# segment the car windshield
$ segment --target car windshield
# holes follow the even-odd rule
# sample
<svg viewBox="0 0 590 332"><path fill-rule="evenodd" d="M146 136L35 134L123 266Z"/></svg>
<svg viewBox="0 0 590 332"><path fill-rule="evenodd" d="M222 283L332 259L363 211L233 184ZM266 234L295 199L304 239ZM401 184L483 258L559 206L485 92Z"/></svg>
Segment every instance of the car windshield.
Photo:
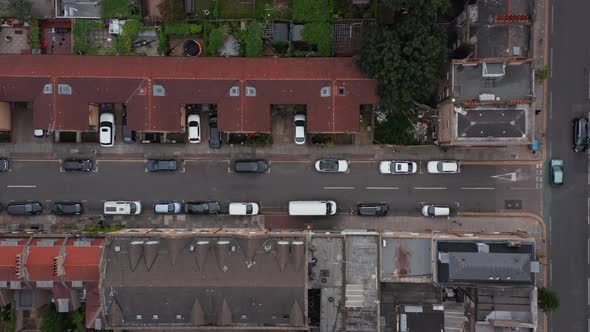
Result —
<svg viewBox="0 0 590 332"><path fill-rule="evenodd" d="M133 215L136 212L137 208L136 204L135 203L131 203L130 206L130 211Z"/></svg>
<svg viewBox="0 0 590 332"><path fill-rule="evenodd" d="M193 211L198 212L203 212L207 210L207 204L194 204L191 206Z"/></svg>
<svg viewBox="0 0 590 332"><path fill-rule="evenodd" d="M443 172L443 164L444 163L440 162L438 163L437 164L437 169L439 172Z"/></svg>
<svg viewBox="0 0 590 332"><path fill-rule="evenodd" d="M172 203L168 204L168 212L174 212L174 205L175 204Z"/></svg>
<svg viewBox="0 0 590 332"><path fill-rule="evenodd" d="M332 170L336 170L338 169L336 160L324 160L320 161L320 168L323 169Z"/></svg>
<svg viewBox="0 0 590 332"><path fill-rule="evenodd" d="M198 122L196 121L190 121L189 124L189 126L194 127L198 126Z"/></svg>
<svg viewBox="0 0 590 332"><path fill-rule="evenodd" d="M246 207L246 214L252 214L253 210L253 208L252 204L247 204Z"/></svg>
<svg viewBox="0 0 590 332"><path fill-rule="evenodd" d="M563 180L563 174L562 170L560 166L555 166L553 167L554 181L556 183L561 183Z"/></svg>
<svg viewBox="0 0 590 332"><path fill-rule="evenodd" d="M325 205L326 203L326 210L328 215L331 214L332 214L332 205L330 203L326 202Z"/></svg>
<svg viewBox="0 0 590 332"><path fill-rule="evenodd" d="M26 213L32 212L33 209L32 204L27 204L23 206L25 207L24 208L25 212L28 212Z"/></svg>
<svg viewBox="0 0 590 332"><path fill-rule="evenodd" d="M433 206L429 206L428 209L428 214L430 215L434 215L435 213L435 207Z"/></svg>
<svg viewBox="0 0 590 332"><path fill-rule="evenodd" d="M298 120L294 122L295 126L303 126L305 125L305 121L303 120Z"/></svg>

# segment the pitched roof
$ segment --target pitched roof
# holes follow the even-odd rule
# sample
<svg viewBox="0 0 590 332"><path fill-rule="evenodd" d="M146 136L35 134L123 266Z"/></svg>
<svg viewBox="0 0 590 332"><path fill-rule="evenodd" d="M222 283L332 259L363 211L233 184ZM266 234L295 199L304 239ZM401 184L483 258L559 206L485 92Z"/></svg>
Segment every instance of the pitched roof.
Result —
<svg viewBox="0 0 590 332"><path fill-rule="evenodd" d="M15 281L20 280L17 275L17 255L22 255L27 239L14 239L3 239L0 243L0 281Z"/></svg>
<svg viewBox="0 0 590 332"><path fill-rule="evenodd" d="M99 281L99 264L103 239L83 239L82 243L79 239L69 239L65 248L65 257L64 266L65 272L64 279L67 281Z"/></svg>
<svg viewBox="0 0 590 332"><path fill-rule="evenodd" d="M60 254L60 250L64 239L49 239L35 238L30 244L27 249L27 257L25 265L29 281L58 281L59 278L54 271L56 267L55 260Z"/></svg>
<svg viewBox="0 0 590 332"><path fill-rule="evenodd" d="M206 103L218 105L220 126L221 131L246 132L270 132L270 104L304 104L308 106L309 130L319 132L342 132L359 131L359 104L378 104L375 81L366 78L351 58L190 58L164 57L54 56L1 55L0 60L0 77L6 84L0 84L0 100L17 101L33 101L36 127L66 130L89 130L87 115L89 102L126 102L128 111L128 124L131 130L154 131L180 131L180 105ZM330 89L331 95L322 97L321 90L324 86ZM53 83L51 93L42 90L46 83ZM255 96L247 95L246 90L250 87L256 88ZM346 95L337 94L338 87L346 86ZM234 96L229 93L232 87L238 88L238 94ZM71 87L64 90L59 90L59 84ZM158 96L157 89L164 96Z"/></svg>

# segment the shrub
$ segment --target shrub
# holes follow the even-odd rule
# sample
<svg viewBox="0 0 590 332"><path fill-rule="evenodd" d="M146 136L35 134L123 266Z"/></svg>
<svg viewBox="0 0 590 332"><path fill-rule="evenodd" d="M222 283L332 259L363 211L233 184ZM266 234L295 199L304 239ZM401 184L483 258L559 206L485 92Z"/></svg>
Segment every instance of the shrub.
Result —
<svg viewBox="0 0 590 332"><path fill-rule="evenodd" d="M123 27L121 35L117 37L114 44L115 48L115 53L119 55L133 55L133 43L135 38L139 32L142 25L140 21L135 19L128 19Z"/></svg>
<svg viewBox="0 0 590 332"><path fill-rule="evenodd" d="M38 20L35 18L33 18L30 23L29 31L30 35L31 47L33 49L39 49L41 48L40 41L40 29Z"/></svg>
<svg viewBox="0 0 590 332"><path fill-rule="evenodd" d="M303 40L310 44L317 45L318 51L318 56L331 56L332 40L332 29L330 23L320 22L310 23L305 25L302 31L302 36Z"/></svg>
<svg viewBox="0 0 590 332"><path fill-rule="evenodd" d="M31 17L32 3L30 0L8 0L3 9L5 9L9 16L17 18L24 21Z"/></svg>
<svg viewBox="0 0 590 332"><path fill-rule="evenodd" d="M216 56L219 48L223 45L225 36L224 30L221 28L213 28L210 33L207 44L206 51L207 55L212 56Z"/></svg>
<svg viewBox="0 0 590 332"><path fill-rule="evenodd" d="M551 74L551 71L549 66L547 65L542 68L537 70L536 72L536 76L539 81L543 81L549 78Z"/></svg>
<svg viewBox="0 0 590 332"><path fill-rule="evenodd" d="M79 54L96 54L98 51L98 46L94 44L90 43L88 36L89 36L92 30L102 29L103 25L101 21L85 20L75 20L74 23L73 33L74 35L74 53Z"/></svg>
<svg viewBox="0 0 590 332"><path fill-rule="evenodd" d="M115 232L120 230L124 228L124 226L122 225L106 225L108 226L102 225L104 226L84 226L83 230L84 232L97 233L102 233Z"/></svg>
<svg viewBox="0 0 590 332"><path fill-rule="evenodd" d="M102 0L101 5L101 17L106 19L111 18L126 18L132 16L132 12L131 10L132 6L129 0Z"/></svg>
<svg viewBox="0 0 590 332"><path fill-rule="evenodd" d="M307 22L323 21L327 21L331 19L334 11L334 0L293 0L293 20Z"/></svg>
<svg viewBox="0 0 590 332"><path fill-rule="evenodd" d="M537 290L538 298L538 304L539 308L545 311L549 311L554 310L558 308L560 303L559 299L557 295L553 290L546 288L540 288Z"/></svg>
<svg viewBox="0 0 590 332"><path fill-rule="evenodd" d="M247 32L245 40L245 57L260 57L263 53L263 44L262 35L263 33L261 25L257 21L253 21L248 24L247 28Z"/></svg>

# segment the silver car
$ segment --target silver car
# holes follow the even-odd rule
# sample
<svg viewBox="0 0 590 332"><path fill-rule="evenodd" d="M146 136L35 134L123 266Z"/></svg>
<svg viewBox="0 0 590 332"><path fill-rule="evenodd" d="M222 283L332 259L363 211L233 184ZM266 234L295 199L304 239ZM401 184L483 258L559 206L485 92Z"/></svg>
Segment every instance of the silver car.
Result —
<svg viewBox="0 0 590 332"><path fill-rule="evenodd" d="M154 205L154 212L157 214L178 214L182 212L182 203L178 202L170 201L164 201L160 202L156 202Z"/></svg>

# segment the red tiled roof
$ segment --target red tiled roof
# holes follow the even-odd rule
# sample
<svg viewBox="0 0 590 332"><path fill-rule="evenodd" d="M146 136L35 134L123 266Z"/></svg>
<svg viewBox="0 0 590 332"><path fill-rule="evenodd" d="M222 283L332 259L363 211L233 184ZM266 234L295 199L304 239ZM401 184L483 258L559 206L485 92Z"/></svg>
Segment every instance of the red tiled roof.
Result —
<svg viewBox="0 0 590 332"><path fill-rule="evenodd" d="M75 239L70 239L65 249L65 261L64 263L65 273L64 277L66 281L99 281L99 264L102 240L97 238L91 246L74 246Z"/></svg>
<svg viewBox="0 0 590 332"><path fill-rule="evenodd" d="M63 239L57 239L54 246L39 246L36 244L44 239L34 239L28 247L28 253L25 265L27 272L29 281L47 281L51 280L55 281L59 280L59 277L55 275L54 271L55 263L55 258L60 255L60 247L63 242Z"/></svg>
<svg viewBox="0 0 590 332"><path fill-rule="evenodd" d="M378 103L374 81L366 78L350 58L206 58L57 56L1 55L0 60L0 79L16 79L16 85L27 93L0 89L0 96L5 95L12 100L17 96L38 96L42 91L25 85L21 80L36 77L50 77L58 84L71 84L73 95L59 95L56 85L53 91L56 101L46 100L34 104L35 111L56 114L52 116L35 115L39 122L48 118L55 119L54 129L86 130L88 125L85 121L87 107L81 107L89 102L126 102L128 110L128 124L131 130L156 131L180 131L179 105L186 103L210 103L218 105L220 125L220 130L240 132L270 131L270 104L308 104L309 130L321 132L345 132L358 130L358 106L365 103L374 104ZM347 84L349 96L336 96L338 84ZM153 96L153 85L160 85L166 90L165 97ZM320 90L325 86L332 88L332 97L321 97ZM240 95L236 97L229 96L229 89L233 86L239 87ZM246 87L257 87L255 97L246 96Z"/></svg>
<svg viewBox="0 0 590 332"><path fill-rule="evenodd" d="M15 246L0 246L0 281L16 281L20 279L17 276L17 255L21 254L23 253L24 245L28 239L19 239L19 245Z"/></svg>

